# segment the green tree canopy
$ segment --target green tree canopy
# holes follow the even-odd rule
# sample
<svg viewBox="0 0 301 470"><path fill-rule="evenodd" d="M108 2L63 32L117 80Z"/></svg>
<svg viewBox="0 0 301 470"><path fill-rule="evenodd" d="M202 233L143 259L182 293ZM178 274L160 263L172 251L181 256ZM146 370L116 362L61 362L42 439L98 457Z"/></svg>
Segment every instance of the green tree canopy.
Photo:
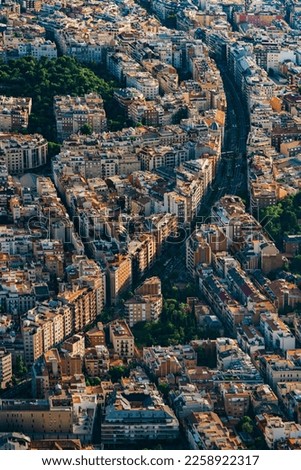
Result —
<svg viewBox="0 0 301 470"><path fill-rule="evenodd" d="M282 249L284 236L288 234L301 234L301 226L299 222L301 218L301 192L299 192L293 196L289 196L273 206L269 206L261 211L260 221L269 235L275 242L278 248Z"/></svg>
<svg viewBox="0 0 301 470"><path fill-rule="evenodd" d="M17 356L16 360L15 373L15 374L17 378L21 378L25 376L26 375L28 371L24 361L22 357L21 356Z"/></svg>
<svg viewBox="0 0 301 470"><path fill-rule="evenodd" d="M32 57L25 57L5 63L0 61L0 94L11 96L31 97L33 102L28 131L42 133L48 140L55 141L56 135L53 106L53 99L55 95L63 95L80 96L92 92L100 93L104 101L105 108L109 103L111 109L111 102L116 84L112 81L106 81L99 77L89 68L77 62L74 58L63 56L56 59L49 59L45 57L38 60Z"/></svg>
<svg viewBox="0 0 301 470"><path fill-rule="evenodd" d="M112 367L109 371L109 374L113 383L115 383L119 381L122 377L128 377L129 375L129 369L124 366L114 366L116 367Z"/></svg>
<svg viewBox="0 0 301 470"><path fill-rule="evenodd" d="M160 345L165 346L173 344L183 344L188 342L192 339L200 337L200 331L197 326L195 316L187 309L187 305L178 301L178 300L171 298L164 301L162 314L159 320L155 322L141 322L134 325L133 332L138 346L148 346L160 344Z"/></svg>
<svg viewBox="0 0 301 470"><path fill-rule="evenodd" d="M80 129L80 132L83 134L87 135L91 135L93 130L92 129L91 125L90 125L88 123L84 124Z"/></svg>

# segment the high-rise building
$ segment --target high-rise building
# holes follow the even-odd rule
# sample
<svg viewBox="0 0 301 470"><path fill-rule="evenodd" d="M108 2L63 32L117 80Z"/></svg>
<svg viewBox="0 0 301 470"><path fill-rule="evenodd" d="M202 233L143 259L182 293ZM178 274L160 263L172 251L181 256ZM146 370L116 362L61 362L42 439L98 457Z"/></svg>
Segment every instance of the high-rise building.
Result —
<svg viewBox="0 0 301 470"><path fill-rule="evenodd" d="M110 301L112 305L116 304L119 297L122 293L131 288L132 282L132 261L129 255L117 255L113 260L108 262L107 273L109 283Z"/></svg>
<svg viewBox="0 0 301 470"><path fill-rule="evenodd" d="M4 389L11 380L12 378L12 357L11 353L7 352L5 348L0 348L0 389Z"/></svg>

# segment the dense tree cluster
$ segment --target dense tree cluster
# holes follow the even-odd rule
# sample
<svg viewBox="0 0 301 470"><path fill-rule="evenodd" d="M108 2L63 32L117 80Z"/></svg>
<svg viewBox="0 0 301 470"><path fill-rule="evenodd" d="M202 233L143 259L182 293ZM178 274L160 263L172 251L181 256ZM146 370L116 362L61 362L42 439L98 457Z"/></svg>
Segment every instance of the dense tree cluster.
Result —
<svg viewBox="0 0 301 470"><path fill-rule="evenodd" d="M288 235L301 234L301 192L294 194L284 199L277 204L268 207L261 211L261 217L260 221L269 235L275 242L279 249L283 249L283 241L285 236ZM301 253L295 256L290 262L289 269L294 273L301 274Z"/></svg>
<svg viewBox="0 0 301 470"><path fill-rule="evenodd" d="M117 84L113 81L107 81L99 77L89 68L77 62L74 58L64 56L56 59L50 59L44 58L37 60L32 57L26 57L11 61L7 64L0 61L0 93L9 96L16 96L31 97L33 101L32 113L30 118L28 132L38 132L43 134L48 140L53 141L56 137L53 107L53 97L56 95L63 95L82 96L87 93L93 92L97 92L101 94L104 100L106 111L112 109L112 99L114 88Z"/></svg>
<svg viewBox="0 0 301 470"><path fill-rule="evenodd" d="M299 192L294 195L287 197L276 204L268 207L261 211L261 219L260 221L279 248L282 248L283 239L286 234L301 234L301 226L300 222L301 216L301 192Z"/></svg>
<svg viewBox="0 0 301 470"><path fill-rule="evenodd" d="M165 299L163 309L160 319L156 322L140 322L133 327L133 331L137 345L140 346L148 346L160 344L160 345L165 346L175 344L184 344L198 337L198 330L193 312L188 309L186 304L182 303L175 299Z"/></svg>
<svg viewBox="0 0 301 470"><path fill-rule="evenodd" d="M15 368L15 374L17 378L21 378L25 377L28 371L28 370L22 357L23 356L17 356Z"/></svg>

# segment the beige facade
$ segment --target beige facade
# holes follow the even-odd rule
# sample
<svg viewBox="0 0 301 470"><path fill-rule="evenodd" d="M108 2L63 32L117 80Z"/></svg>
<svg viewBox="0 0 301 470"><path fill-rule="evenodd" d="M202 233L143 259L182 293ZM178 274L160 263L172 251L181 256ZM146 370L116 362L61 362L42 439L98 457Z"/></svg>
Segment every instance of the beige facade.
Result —
<svg viewBox="0 0 301 470"><path fill-rule="evenodd" d="M145 233L147 234L143 234L136 239L131 241L128 246L129 253L131 257L132 263L133 275L139 276L139 277L146 273L152 266L155 260L156 256L156 246L155 237L151 234Z"/></svg>
<svg viewBox="0 0 301 470"><path fill-rule="evenodd" d="M74 335L63 342L61 349L73 355L76 355L83 356L85 351L85 341L83 333L79 333Z"/></svg>
<svg viewBox="0 0 301 470"><path fill-rule="evenodd" d="M201 263L206 264L211 264L212 258L212 251L208 242L201 236L196 233L194 233L187 239L186 244L186 266L189 271L191 275L195 276L196 272L195 271L196 267Z"/></svg>
<svg viewBox="0 0 301 470"><path fill-rule="evenodd" d="M39 305L33 309L28 311L26 315L23 319L22 330L24 345L25 362L30 365L55 345L61 342L67 337L71 335L73 331L73 318L72 309L67 305L56 308L51 308L47 303Z"/></svg>
<svg viewBox="0 0 301 470"><path fill-rule="evenodd" d="M4 389L11 380L12 378L12 357L11 353L7 352L4 348L0 348L0 389Z"/></svg>
<svg viewBox="0 0 301 470"><path fill-rule="evenodd" d="M164 349L154 347L152 348L143 348L143 359L148 368L158 377L165 377L170 374L178 374L181 370L181 365L178 360L176 356L166 352Z"/></svg>
<svg viewBox="0 0 301 470"><path fill-rule="evenodd" d="M72 410L71 406L56 406L45 400L41 400L39 404L35 405L34 404L18 402L9 400L5 401L3 399L0 409L0 431L13 431L22 432L28 435L38 435L42 436L53 435L60 436L70 434L72 433Z"/></svg>
<svg viewBox="0 0 301 470"><path fill-rule="evenodd" d="M32 99L28 98L0 96L0 132L6 132L19 131L28 127L28 123L32 105Z"/></svg>
<svg viewBox="0 0 301 470"><path fill-rule="evenodd" d="M226 413L229 419L239 420L248 414L249 409L250 405L250 398L251 392L246 390L245 389L244 384L238 384L240 383L233 384L225 383L221 385L221 391L223 398Z"/></svg>
<svg viewBox="0 0 301 470"><path fill-rule="evenodd" d="M67 291L62 294L59 298L63 303L69 306L72 312L73 320L73 332L79 332L86 326L91 323L95 320L98 313L97 310L97 291L91 287L84 287L75 291Z"/></svg>
<svg viewBox="0 0 301 470"><path fill-rule="evenodd" d="M136 296L126 301L124 305L126 318L130 326L132 326L136 323L143 321L154 321L158 319L162 311L162 295L146 295L142 296L136 295Z"/></svg>
<svg viewBox="0 0 301 470"><path fill-rule="evenodd" d="M134 337L126 321L122 320L116 320L110 324L109 330L110 332L110 340L113 346L114 351L118 354L119 357L124 358L130 358L134 356Z"/></svg>
<svg viewBox="0 0 301 470"><path fill-rule="evenodd" d="M155 236L157 251L157 257L161 252L165 246L167 242L169 237L177 232L178 224L177 218L174 214L168 213L161 214L157 214L151 215L148 219L148 221L151 225L151 233Z"/></svg>
<svg viewBox="0 0 301 470"><path fill-rule="evenodd" d="M98 346L87 348L85 352L84 359L84 365L88 375L91 377L99 377L108 372L110 363L109 352L107 348L102 345L98 345Z"/></svg>
<svg viewBox="0 0 301 470"><path fill-rule="evenodd" d="M18 174L23 173L27 170L33 169L45 164L47 160L48 144L47 140L42 135L36 134L31 135L11 134L2 134L0 137L0 150L3 154L3 157L10 174Z"/></svg>
<svg viewBox="0 0 301 470"><path fill-rule="evenodd" d="M186 428L186 433L190 448L197 450L201 449L210 450L230 450L243 449L244 447L238 437L232 436L229 430L222 422L217 414L213 412L193 412L187 421Z"/></svg>
<svg viewBox="0 0 301 470"><path fill-rule="evenodd" d="M103 101L100 95L91 92L83 97L57 96L54 99L54 107L56 122L58 139L63 140L67 138L72 134L78 132L86 124L90 126L93 132L99 133L105 130L107 125L106 115L103 106Z"/></svg>
<svg viewBox="0 0 301 470"><path fill-rule="evenodd" d="M88 343L91 347L94 347L100 345L105 345L106 343L105 337L105 333L103 329L103 326L101 322L98 322L96 327L86 332L86 336Z"/></svg>
<svg viewBox="0 0 301 470"><path fill-rule="evenodd" d="M126 290L131 288L132 282L132 263L131 258L127 255L119 255L113 261L108 263L108 268L107 270L109 283L110 293L110 302L114 305L117 301L119 296Z"/></svg>

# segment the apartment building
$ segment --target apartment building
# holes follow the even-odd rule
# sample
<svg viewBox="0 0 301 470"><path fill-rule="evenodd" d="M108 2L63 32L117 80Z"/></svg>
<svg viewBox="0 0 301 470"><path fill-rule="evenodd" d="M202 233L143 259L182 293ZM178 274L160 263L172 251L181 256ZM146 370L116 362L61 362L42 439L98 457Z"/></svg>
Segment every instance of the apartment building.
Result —
<svg viewBox="0 0 301 470"><path fill-rule="evenodd" d="M88 348L85 350L84 361L84 366L87 373L89 377L101 377L109 371L110 363L109 352L106 346L100 345L96 345L98 346Z"/></svg>
<svg viewBox="0 0 301 470"><path fill-rule="evenodd" d="M165 377L170 374L175 374L181 371L182 369L181 365L177 357L173 353L167 349L159 347L143 348L143 359L146 365L152 373L156 375L156 377Z"/></svg>
<svg viewBox="0 0 301 470"><path fill-rule="evenodd" d="M268 409L268 410L273 411L278 411L278 399L276 395L268 384L260 384L253 389L251 393L251 403L253 410L255 414L260 414Z"/></svg>
<svg viewBox="0 0 301 470"><path fill-rule="evenodd" d="M78 356L83 357L85 352L85 338L84 334L80 332L80 333L74 335L64 341L61 346L61 351L67 352L69 354L73 356Z"/></svg>
<svg viewBox="0 0 301 470"><path fill-rule="evenodd" d="M139 321L154 321L158 319L162 311L163 303L163 299L161 293L161 283L158 277L153 277L148 279L140 286L135 290L135 296L131 299L125 303L125 307L126 315L128 315L129 323L133 322L133 324Z"/></svg>
<svg viewBox="0 0 301 470"><path fill-rule="evenodd" d="M171 391L170 396L170 401L178 419L182 422L193 412L213 411L213 403L209 394L204 394L200 392L194 384L187 384L185 385L181 385L178 390Z"/></svg>
<svg viewBox="0 0 301 470"><path fill-rule="evenodd" d="M266 349L279 350L283 352L290 350L295 348L296 343L296 339L295 337L289 328L280 318L276 318L275 315L269 314L262 314L260 318L260 328L264 336L266 345Z"/></svg>
<svg viewBox="0 0 301 470"><path fill-rule="evenodd" d="M0 96L0 132L7 132L5 133L20 131L24 129L27 129L32 106L32 99L28 98Z"/></svg>
<svg viewBox="0 0 301 470"><path fill-rule="evenodd" d="M116 320L110 324L109 328L110 340L113 346L114 352L121 358L132 358L134 355L134 350L135 346L134 341L134 337L126 321L122 320Z"/></svg>
<svg viewBox="0 0 301 470"><path fill-rule="evenodd" d="M72 434L72 407L69 399L65 406L58 401L60 400L39 400L35 401L25 400L20 401L10 400L2 400L0 407L0 431L13 431L22 432L28 435L38 437L51 437L55 436L58 438Z"/></svg>
<svg viewBox="0 0 301 470"><path fill-rule="evenodd" d="M227 240L225 235L219 226L211 224L206 225L204 224L186 240L186 266L192 274L199 263L211 264L213 257L212 253L227 252Z"/></svg>
<svg viewBox="0 0 301 470"><path fill-rule="evenodd" d="M114 91L114 98L116 101L120 106L122 108L128 113L129 108L134 101L139 101L144 99L144 95L140 92L134 88L130 88L126 87L128 88L121 88L117 90Z"/></svg>
<svg viewBox="0 0 301 470"><path fill-rule="evenodd" d="M110 73L121 83L125 81L125 72L130 71L136 70L137 71L141 70L141 68L137 62L125 53L121 52L116 52L108 52L107 57L107 67ZM131 87L127 84L127 88L133 88L137 89L137 87ZM140 92L141 94L141 89Z"/></svg>
<svg viewBox="0 0 301 470"><path fill-rule="evenodd" d="M201 449L208 450L232 450L245 449L239 438L232 436L229 430L222 422L216 413L210 411L208 412L193 412L187 419L185 426L185 431L188 441L190 449L197 450Z"/></svg>
<svg viewBox="0 0 301 470"><path fill-rule="evenodd" d="M250 400L251 392L246 388L242 382L241 384L237 383L233 384L229 383L219 384L221 395L222 395L225 409L225 411L229 420L238 421L248 414L250 406Z"/></svg>
<svg viewBox="0 0 301 470"><path fill-rule="evenodd" d="M266 378L266 380L273 390L275 390L279 382L301 382L301 370L300 359L297 355L296 357L284 358L276 354L262 356L260 360L261 369Z"/></svg>
<svg viewBox="0 0 301 470"><path fill-rule="evenodd" d="M243 325L237 329L237 339L238 343L242 350L251 356L256 353L265 349L265 342L264 337L260 331L256 327L252 325Z"/></svg>
<svg viewBox="0 0 301 470"><path fill-rule="evenodd" d="M29 400L1 400L0 407L0 431L12 431L22 432L35 439L56 439L72 438L79 439L83 442L91 442L94 422L96 414L97 402L97 396L92 394L90 395L84 393L73 393L71 397L64 395L51 397L47 399Z"/></svg>
<svg viewBox="0 0 301 470"><path fill-rule="evenodd" d="M294 255L299 253L301 249L301 235L291 235L289 234L284 237L284 251L289 254Z"/></svg>
<svg viewBox="0 0 301 470"><path fill-rule="evenodd" d="M41 327L37 326L29 326L23 325L22 333L24 346L24 350L25 362L29 365L33 363L42 356L44 350L43 331Z"/></svg>
<svg viewBox="0 0 301 470"><path fill-rule="evenodd" d="M36 314L35 311L31 311L27 312L24 322L26 326L26 322L31 321L35 324L41 327L43 334L43 347L45 352L53 345L61 342L65 337L70 335L71 331L70 310L68 309L62 309L58 315L57 312L46 311L46 312Z"/></svg>
<svg viewBox="0 0 301 470"><path fill-rule="evenodd" d="M82 377L82 370L83 364L82 355L69 353L65 349L59 350L55 348L52 348L43 354L43 356L34 363L31 370L32 380L32 393L34 398L45 398L50 395L68 387L71 382L75 382Z"/></svg>
<svg viewBox="0 0 301 470"><path fill-rule="evenodd" d="M180 223L186 223L190 222L192 218L191 205L189 199L185 196L182 195L175 191L164 192L164 204L163 208L165 212L168 212L175 215Z"/></svg>
<svg viewBox="0 0 301 470"><path fill-rule="evenodd" d="M96 291L89 287L85 287L76 291L66 291L60 295L56 305L51 305L46 302L29 311L23 318L22 327L22 335L24 343L25 362L30 365L55 345L63 341L73 333L81 331L96 319L97 313L97 308Z"/></svg>
<svg viewBox="0 0 301 470"><path fill-rule="evenodd" d="M276 297L277 301L277 305L278 309L282 310L289 307L294 308L301 303L301 292L299 288L295 284L283 279L278 279L280 280L275 280L270 283L269 286L272 291Z"/></svg>
<svg viewBox="0 0 301 470"><path fill-rule="evenodd" d="M130 299L125 302L124 306L125 312L125 316L130 327L139 322L148 321L154 321L158 320L161 314L162 310L162 295L150 295L136 295Z"/></svg>
<svg viewBox="0 0 301 470"><path fill-rule="evenodd" d="M208 242L204 239L202 235L195 231L186 241L186 267L189 271L192 276L196 276L196 268L201 264L211 265L212 259L212 251Z"/></svg>
<svg viewBox="0 0 301 470"><path fill-rule="evenodd" d="M6 350L5 348L1 347L0 350L0 389L5 389L12 379L12 357L11 353Z"/></svg>
<svg viewBox="0 0 301 470"><path fill-rule="evenodd" d="M144 97L148 100L154 100L159 93L159 83L157 79L153 78L149 72L135 71L126 71L125 74L126 86L135 88L139 91L143 93Z"/></svg>
<svg viewBox="0 0 301 470"><path fill-rule="evenodd" d="M164 111L163 107L153 101L146 101L145 98L141 98L132 101L128 108L128 117L136 124L142 124L148 126L153 126L157 127L162 126L163 123Z"/></svg>
<svg viewBox="0 0 301 470"><path fill-rule="evenodd" d="M276 392L285 410L287 417L291 420L293 420L299 424L301 424L300 396L301 396L301 382L278 382Z"/></svg>
<svg viewBox="0 0 301 470"><path fill-rule="evenodd" d="M22 42L18 46L18 53L19 57L30 56L34 57L35 59L39 60L43 57L47 57L49 59L56 59L58 54L57 52L57 48L55 43L49 40L45 40L44 38L36 38L27 42L22 37Z"/></svg>
<svg viewBox="0 0 301 470"><path fill-rule="evenodd" d="M48 143L44 137L38 134L31 135L11 134L2 134L0 137L0 153L3 157L5 163L10 174L21 174L28 170L30 170L46 164L47 160Z"/></svg>
<svg viewBox="0 0 301 470"><path fill-rule="evenodd" d="M267 445L269 449L275 449L277 444L281 442L283 443L290 439L301 438L301 425L296 423L293 421L283 421L282 417L269 415L264 413L260 422L260 425L263 430L264 437Z"/></svg>
<svg viewBox="0 0 301 470"><path fill-rule="evenodd" d="M146 147L141 150L138 155L141 163L142 170L152 171L162 166L170 167L173 168L178 166L185 161L189 160L189 153L187 149L182 146L176 146L172 147L168 146L159 146L157 147Z"/></svg>
<svg viewBox="0 0 301 470"><path fill-rule="evenodd" d="M60 141L67 139L71 134L76 133L81 130L82 127L86 125L90 126L92 132L100 133L106 129L107 124L106 115L103 106L103 100L101 96L95 93L91 93L83 96L84 97L56 96L54 98L54 110L56 122L57 136Z"/></svg>
<svg viewBox="0 0 301 470"><path fill-rule="evenodd" d="M100 322L98 322L96 327L93 328L86 332L85 335L89 346L94 347L100 345L101 345L105 346L106 342L104 329L103 328L103 324Z"/></svg>
<svg viewBox="0 0 301 470"><path fill-rule="evenodd" d="M168 242L169 237L177 233L178 224L177 217L173 214L167 213L158 214L150 215L147 219L147 224L151 233L152 233L155 238L156 244L156 248L157 256L159 256L162 251L165 247Z"/></svg>
<svg viewBox="0 0 301 470"><path fill-rule="evenodd" d="M242 351L239 347L236 340L229 338L217 338L216 342L217 358L217 370L223 373L216 375L221 378L219 380L234 382L243 382L247 384L259 384L263 382L263 380L259 372L251 360L250 356Z"/></svg>
<svg viewBox="0 0 301 470"><path fill-rule="evenodd" d="M95 293L96 301L96 313L97 315L101 314L103 310L106 303L106 284L105 271L100 268L94 260L79 257L79 262L75 261L73 265L75 269L78 269L78 273L79 277L73 281L73 285L76 290L77 287L82 288L87 287L92 289Z"/></svg>
<svg viewBox="0 0 301 470"><path fill-rule="evenodd" d="M110 302L113 306L118 300L118 299L122 293L131 288L132 282L132 261L129 255L117 255L112 261L108 261L107 270L107 275L109 290L110 298Z"/></svg>
<svg viewBox="0 0 301 470"><path fill-rule="evenodd" d="M128 244L128 252L131 258L132 264L132 272L134 277L140 277L148 271L153 265L155 261L156 257L156 243L154 235L150 233L144 233L137 236L132 240Z"/></svg>
<svg viewBox="0 0 301 470"><path fill-rule="evenodd" d="M77 332L82 331L84 327L95 321L98 314L97 307L97 294L96 290L91 287L82 287L77 290L73 291L66 291L61 294L58 298L63 304L68 306L72 313L72 322L73 332Z"/></svg>
<svg viewBox="0 0 301 470"><path fill-rule="evenodd" d="M101 433L102 440L107 446L114 445L119 445L136 444L144 441L169 442L177 438L179 434L179 423L170 407L163 403L162 398L154 385L149 383L148 379L141 376L140 382L136 381L134 377L132 377L123 383L123 389L115 394L109 402L105 409L104 420L101 427Z"/></svg>

